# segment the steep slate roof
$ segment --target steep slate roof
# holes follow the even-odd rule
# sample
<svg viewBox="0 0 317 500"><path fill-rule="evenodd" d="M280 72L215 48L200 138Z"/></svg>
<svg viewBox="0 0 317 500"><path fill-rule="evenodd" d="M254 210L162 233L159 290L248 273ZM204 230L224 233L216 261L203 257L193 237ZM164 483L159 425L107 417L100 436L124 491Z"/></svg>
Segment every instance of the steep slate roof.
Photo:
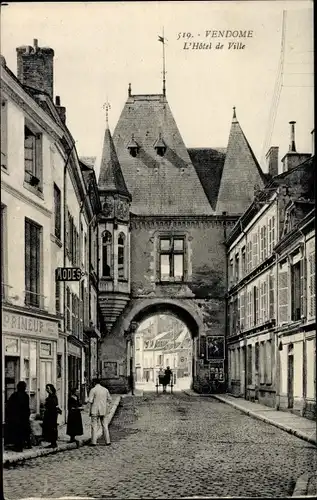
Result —
<svg viewBox="0 0 317 500"><path fill-rule="evenodd" d="M131 95L126 102L113 135L113 140L126 184L132 196L132 204L131 211L136 214L153 215L182 215L213 214L211 207L178 129L166 99L163 95ZM167 147L165 155L160 157L154 148L155 142L160 138L160 134ZM135 158L131 156L127 147L133 137L139 147L139 152Z"/></svg>
<svg viewBox="0 0 317 500"><path fill-rule="evenodd" d="M217 201L219 188L225 160L226 152L226 148L189 148L188 152L209 201L213 209L216 210Z"/></svg>
<svg viewBox="0 0 317 500"><path fill-rule="evenodd" d="M251 148L241 128L234 111L224 166L221 179L216 209L217 213L221 213L225 211L230 214L242 214L253 201L255 184L261 190L264 186L266 180Z"/></svg>
<svg viewBox="0 0 317 500"><path fill-rule="evenodd" d="M102 155L99 175L98 186L99 190L106 192L115 192L130 197L121 169L116 152L109 128L107 126L105 131Z"/></svg>

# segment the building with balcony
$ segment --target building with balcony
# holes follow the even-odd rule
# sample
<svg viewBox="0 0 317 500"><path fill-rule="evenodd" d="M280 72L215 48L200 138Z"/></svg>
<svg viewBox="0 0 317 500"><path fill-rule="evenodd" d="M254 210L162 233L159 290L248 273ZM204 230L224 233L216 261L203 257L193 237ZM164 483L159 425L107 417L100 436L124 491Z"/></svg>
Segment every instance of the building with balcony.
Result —
<svg viewBox="0 0 317 500"><path fill-rule="evenodd" d="M296 153L294 123L291 121L291 142L289 150L282 160L282 173L278 174L277 148L271 148L268 155L269 172L273 175L263 190L256 190L253 202L241 217L227 238L228 259L227 334L228 362L228 388L232 394L254 400L272 407L294 411L308 416L313 414L316 402L315 353L315 255L314 208L315 204L314 185L314 158L309 154Z"/></svg>

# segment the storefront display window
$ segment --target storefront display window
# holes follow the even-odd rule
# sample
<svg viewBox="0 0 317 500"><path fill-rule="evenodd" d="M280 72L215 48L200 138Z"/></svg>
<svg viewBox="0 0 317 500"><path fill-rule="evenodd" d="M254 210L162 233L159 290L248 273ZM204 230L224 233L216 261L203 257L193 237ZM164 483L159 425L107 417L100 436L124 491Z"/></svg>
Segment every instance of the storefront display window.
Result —
<svg viewBox="0 0 317 500"><path fill-rule="evenodd" d="M19 348L18 339L11 339L7 338L5 342L5 353L14 355L19 353Z"/></svg>
<svg viewBox="0 0 317 500"><path fill-rule="evenodd" d="M40 347L40 355L46 357L50 357L52 354L52 344L48 342L41 342Z"/></svg>

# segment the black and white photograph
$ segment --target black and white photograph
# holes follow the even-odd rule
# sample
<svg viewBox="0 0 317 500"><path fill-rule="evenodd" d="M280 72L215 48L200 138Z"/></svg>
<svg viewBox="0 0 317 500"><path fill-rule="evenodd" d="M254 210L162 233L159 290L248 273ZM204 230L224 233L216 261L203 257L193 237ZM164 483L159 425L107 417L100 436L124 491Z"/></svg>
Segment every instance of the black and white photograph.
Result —
<svg viewBox="0 0 317 500"><path fill-rule="evenodd" d="M5 500L187 499L230 498L312 498L317 496L315 205L314 62L314 6L311 0L255 0L172 1L28 2L0 1L1 146L2 448L2 495Z"/></svg>

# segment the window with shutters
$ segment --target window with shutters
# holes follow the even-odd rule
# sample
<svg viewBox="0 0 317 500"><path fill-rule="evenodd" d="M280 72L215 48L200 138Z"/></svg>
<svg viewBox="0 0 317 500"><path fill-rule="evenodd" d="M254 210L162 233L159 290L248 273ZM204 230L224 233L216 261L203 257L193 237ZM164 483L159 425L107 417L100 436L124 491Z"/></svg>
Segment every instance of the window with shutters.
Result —
<svg viewBox="0 0 317 500"><path fill-rule="evenodd" d="M66 287L66 327L67 331L71 331L71 293L69 287Z"/></svg>
<svg viewBox="0 0 317 500"><path fill-rule="evenodd" d="M252 291L248 291L248 300L247 304L248 304L247 308L248 320L248 328L251 328L253 326L252 323Z"/></svg>
<svg viewBox="0 0 317 500"><path fill-rule="evenodd" d="M71 327L72 333L75 337L77 335L76 326L76 297L74 293L72 293L71 296Z"/></svg>
<svg viewBox="0 0 317 500"><path fill-rule="evenodd" d="M263 259L266 259L267 257L267 227L265 226L263 226Z"/></svg>
<svg viewBox="0 0 317 500"><path fill-rule="evenodd" d="M25 173L24 180L37 191L42 191L42 176L43 170L42 147L42 134L34 132L30 127L25 125L24 130L24 169Z"/></svg>
<svg viewBox="0 0 317 500"><path fill-rule="evenodd" d="M246 251L245 246L244 246L241 251L241 277L244 277L246 274Z"/></svg>
<svg viewBox="0 0 317 500"><path fill-rule="evenodd" d="M233 301L233 333L236 333L238 324L238 299L236 296Z"/></svg>
<svg viewBox="0 0 317 500"><path fill-rule="evenodd" d="M54 220L55 224L54 233L56 237L60 240L61 238L61 194L60 190L56 184L54 182Z"/></svg>
<svg viewBox="0 0 317 500"><path fill-rule="evenodd" d="M301 319L301 260L295 264L291 266L291 317L292 321L297 321Z"/></svg>
<svg viewBox="0 0 317 500"><path fill-rule="evenodd" d="M253 267L256 267L258 264L258 234L256 233L254 233L252 237L252 243L253 241L252 250L252 263Z"/></svg>
<svg viewBox="0 0 317 500"><path fill-rule="evenodd" d="M307 303L308 311L308 317L311 319L315 317L316 313L316 294L315 271L315 252L310 252L308 258L308 305Z"/></svg>
<svg viewBox="0 0 317 500"><path fill-rule="evenodd" d="M253 289L253 324L254 326L258 324L259 320L259 290L257 286L254 286Z"/></svg>
<svg viewBox="0 0 317 500"><path fill-rule="evenodd" d="M185 248L185 241L184 237L168 237L164 236L159 239L159 269L160 281L184 281L184 270Z"/></svg>
<svg viewBox="0 0 317 500"><path fill-rule="evenodd" d="M242 292L240 295L240 330L243 331L245 327L244 325L245 323L245 292Z"/></svg>
<svg viewBox="0 0 317 500"><path fill-rule="evenodd" d="M267 281L264 281L263 286L263 320L264 322L268 320L268 300L267 285Z"/></svg>
<svg viewBox="0 0 317 500"><path fill-rule="evenodd" d="M249 241L248 244L248 272L251 272L252 268L252 241Z"/></svg>
<svg viewBox="0 0 317 500"><path fill-rule="evenodd" d="M272 274L270 275L269 276L269 320L275 319L275 291L274 287L275 283L274 275Z"/></svg>
<svg viewBox="0 0 317 500"><path fill-rule="evenodd" d="M239 280L239 254L236 254L235 259L235 278L234 282L237 283Z"/></svg>
<svg viewBox="0 0 317 500"><path fill-rule="evenodd" d="M275 228L275 217L274 215L271 219L271 252L272 253L276 243L275 236L276 231Z"/></svg>
<svg viewBox="0 0 317 500"><path fill-rule="evenodd" d="M33 221L25 218L25 304L30 306L39 307L43 307L41 292L42 255L41 248L42 227Z"/></svg>
<svg viewBox="0 0 317 500"><path fill-rule="evenodd" d="M229 289L232 285L233 287L234 277L234 268L233 259L231 259L229 263L229 270L228 275L229 285Z"/></svg>
<svg viewBox="0 0 317 500"><path fill-rule="evenodd" d="M268 255L271 255L273 251L273 249L275 245L275 218L274 216L270 218L269 217L268 226Z"/></svg>
<svg viewBox="0 0 317 500"><path fill-rule="evenodd" d="M261 263L264 259L264 229L265 228L261 227L260 232L260 261Z"/></svg>
<svg viewBox="0 0 317 500"><path fill-rule="evenodd" d="M0 123L1 129L1 167L7 169L7 141L8 131L7 112L8 106L7 101L3 100L1 100L1 119Z"/></svg>
<svg viewBox="0 0 317 500"><path fill-rule="evenodd" d="M280 266L278 277L278 320L279 324L288 322L288 299L289 295L288 280L288 272L287 265Z"/></svg>

